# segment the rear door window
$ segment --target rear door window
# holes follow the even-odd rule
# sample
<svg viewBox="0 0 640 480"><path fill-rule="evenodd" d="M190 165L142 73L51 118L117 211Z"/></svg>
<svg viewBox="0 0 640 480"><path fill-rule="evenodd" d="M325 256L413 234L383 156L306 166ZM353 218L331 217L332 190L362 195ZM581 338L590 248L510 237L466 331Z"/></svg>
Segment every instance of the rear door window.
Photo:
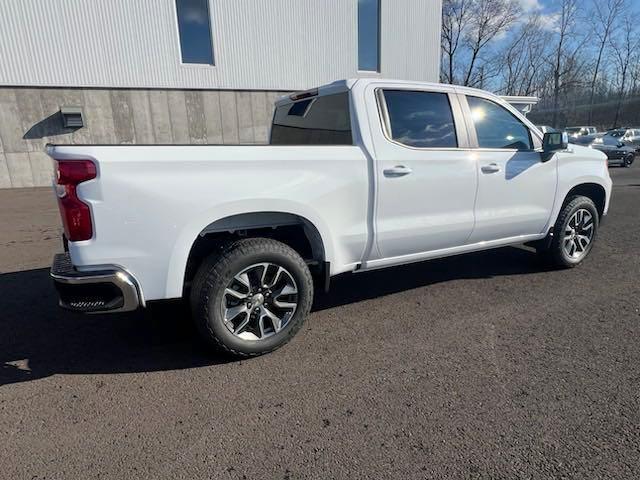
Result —
<svg viewBox="0 0 640 480"><path fill-rule="evenodd" d="M409 146L420 148L456 148L458 144L452 110L446 93L401 90L383 90L384 99L389 121L389 133L393 141Z"/></svg>
<svg viewBox="0 0 640 480"><path fill-rule="evenodd" d="M276 108L271 133L270 143L274 145L353 145L349 101L349 92L342 92L337 94L313 97L282 105Z"/></svg>

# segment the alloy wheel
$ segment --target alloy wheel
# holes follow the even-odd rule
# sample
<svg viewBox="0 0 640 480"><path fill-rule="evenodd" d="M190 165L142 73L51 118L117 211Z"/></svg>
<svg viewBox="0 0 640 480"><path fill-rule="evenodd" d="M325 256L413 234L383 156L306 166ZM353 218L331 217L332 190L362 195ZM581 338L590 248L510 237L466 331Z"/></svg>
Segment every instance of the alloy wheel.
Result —
<svg viewBox="0 0 640 480"><path fill-rule="evenodd" d="M225 326L236 336L242 339L251 341L262 340L276 334L285 328L295 313L298 305L298 288L295 280L288 270L281 266L274 263L265 262L254 264L244 269L234 276L226 288L223 296L221 308Z"/></svg>
<svg viewBox="0 0 640 480"><path fill-rule="evenodd" d="M579 259L587 253L594 234L594 219L592 213L586 209L578 209L571 217L566 226L563 243L563 248L567 256L575 260Z"/></svg>

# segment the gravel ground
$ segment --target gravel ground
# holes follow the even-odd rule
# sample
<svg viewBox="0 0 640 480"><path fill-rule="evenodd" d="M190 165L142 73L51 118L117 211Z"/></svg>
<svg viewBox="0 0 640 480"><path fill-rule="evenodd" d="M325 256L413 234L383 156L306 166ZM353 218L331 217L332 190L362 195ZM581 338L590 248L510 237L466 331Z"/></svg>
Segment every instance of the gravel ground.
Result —
<svg viewBox="0 0 640 480"><path fill-rule="evenodd" d="M640 478L640 165L629 169L611 169L615 184L611 210L590 258L578 269L551 272L527 249L508 248L335 279L332 292L319 298L309 320L291 344L272 354L248 361L224 362L201 347L180 308L169 305L159 311L107 316L82 316L59 311L47 268L53 253L59 250L57 211L49 189L0 190L0 439L0 479L179 478L191 479L407 478L608 478Z"/></svg>

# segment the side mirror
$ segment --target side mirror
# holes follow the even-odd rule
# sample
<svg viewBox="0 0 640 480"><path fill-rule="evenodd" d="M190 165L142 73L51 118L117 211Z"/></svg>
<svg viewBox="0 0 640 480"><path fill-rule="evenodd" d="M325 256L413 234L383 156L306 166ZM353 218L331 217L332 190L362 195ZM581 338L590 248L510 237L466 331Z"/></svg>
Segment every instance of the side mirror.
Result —
<svg viewBox="0 0 640 480"><path fill-rule="evenodd" d="M543 141L543 149L542 160L546 161L550 160L554 153L558 151L566 150L568 147L568 134L565 132L549 132L544 134Z"/></svg>
<svg viewBox="0 0 640 480"><path fill-rule="evenodd" d="M568 136L566 132L549 132L544 134L543 141L543 152L553 152L561 150L564 150L568 148Z"/></svg>

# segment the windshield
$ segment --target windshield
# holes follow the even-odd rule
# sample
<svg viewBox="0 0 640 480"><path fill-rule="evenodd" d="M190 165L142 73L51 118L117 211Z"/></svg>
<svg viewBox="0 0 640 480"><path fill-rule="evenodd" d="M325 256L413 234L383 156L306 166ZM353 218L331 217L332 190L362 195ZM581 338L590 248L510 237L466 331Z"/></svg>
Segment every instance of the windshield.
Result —
<svg viewBox="0 0 640 480"><path fill-rule="evenodd" d="M618 138L624 136L625 132L624 130L615 130L607 133L609 134L607 135L614 137L614 138Z"/></svg>

